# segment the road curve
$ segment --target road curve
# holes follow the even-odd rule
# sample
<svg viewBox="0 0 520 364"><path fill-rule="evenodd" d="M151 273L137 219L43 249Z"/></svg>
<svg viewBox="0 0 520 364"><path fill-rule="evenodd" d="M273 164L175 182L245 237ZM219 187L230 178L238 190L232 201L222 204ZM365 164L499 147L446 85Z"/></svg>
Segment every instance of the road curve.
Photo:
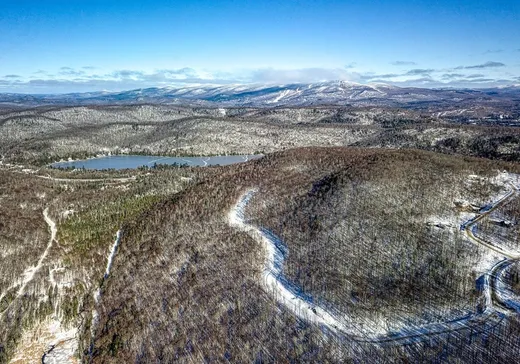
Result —
<svg viewBox="0 0 520 364"><path fill-rule="evenodd" d="M244 210L257 190L249 189L243 194L229 212L228 221L231 226L245 232L256 241L262 244L267 251L263 272L263 286L282 304L297 316L307 321L315 324L337 336L360 342L367 342L383 344L388 343L411 343L421 341L432 336L459 331L467 330L472 332L484 330L488 327L493 327L499 324L504 317L504 308L509 311L520 308L520 303L508 296L508 305L501 303L498 308L494 303L494 297L501 298L497 278L512 261L519 259L520 255L514 255L504 251L500 248L477 237L473 233L471 228L477 223L496 209L517 195L517 190L514 186L511 191L494 203L489 206L486 211L474 218L462 224L461 228L472 242L503 255L507 258L495 264L484 276L484 286L485 306L483 310L445 322L429 324L418 327L409 327L402 329L398 332L379 335L373 332L364 332L357 327L352 320L314 303L312 297L303 295L300 288L295 285L284 277L282 268L286 249L281 239L267 229L252 225L245 218Z"/></svg>

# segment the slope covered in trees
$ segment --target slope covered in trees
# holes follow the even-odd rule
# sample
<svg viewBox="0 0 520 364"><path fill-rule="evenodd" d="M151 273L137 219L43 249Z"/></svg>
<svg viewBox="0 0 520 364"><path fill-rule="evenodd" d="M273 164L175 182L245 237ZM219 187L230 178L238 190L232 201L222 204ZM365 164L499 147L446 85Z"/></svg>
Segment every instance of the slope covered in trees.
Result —
<svg viewBox="0 0 520 364"><path fill-rule="evenodd" d="M513 315L492 326L445 333L411 345L381 345L342 338L295 315L266 291L260 281L265 257L262 246L245 233L232 228L227 221L229 211L246 189L256 188L257 192L246 210L246 218L254 224L268 228L283 239L288 252L284 268L286 276L321 304L371 330L396 331L403 327L452 320L482 307L484 298L475 283L494 257L461 237L457 221L468 216L464 206L485 204L506 190L499 177L503 168L516 173L516 166L469 158L463 159L416 151L308 148L269 155L260 160L216 170L195 185L150 209L132 222L125 224L120 246L109 277L102 288L103 298L90 354L95 362L150 361L320 361L342 362L352 360L433 360L443 358L484 360L490 354L512 359L519 349L509 344L509 334L517 330L517 320ZM86 348L92 337L84 336Z"/></svg>

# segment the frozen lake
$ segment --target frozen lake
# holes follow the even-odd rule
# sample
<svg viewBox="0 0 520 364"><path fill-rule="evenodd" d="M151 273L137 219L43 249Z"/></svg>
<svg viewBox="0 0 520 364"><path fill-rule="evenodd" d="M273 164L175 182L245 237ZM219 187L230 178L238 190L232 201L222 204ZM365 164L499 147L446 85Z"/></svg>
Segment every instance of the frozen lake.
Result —
<svg viewBox="0 0 520 364"><path fill-rule="evenodd" d="M254 159L262 158L262 155L237 155L223 156L201 157L170 157L152 156L132 155L118 156L108 156L83 160L59 162L50 165L55 168L69 168L71 167L79 169L83 168L92 170L115 169L133 169L144 166L152 167L156 164L166 164L170 165L175 164L201 167L219 165L229 165L248 161Z"/></svg>

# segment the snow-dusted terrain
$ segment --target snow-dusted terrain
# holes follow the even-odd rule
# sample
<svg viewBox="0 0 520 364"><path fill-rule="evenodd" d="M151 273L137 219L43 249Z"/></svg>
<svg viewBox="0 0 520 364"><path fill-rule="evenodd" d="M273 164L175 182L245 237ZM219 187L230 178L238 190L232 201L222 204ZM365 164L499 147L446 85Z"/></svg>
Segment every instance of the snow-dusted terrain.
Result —
<svg viewBox="0 0 520 364"><path fill-rule="evenodd" d="M30 330L25 332L19 342L18 349L9 363L14 364L39 363L48 364L72 364L79 363L77 355L77 328L64 328L58 319L51 319L40 323Z"/></svg>
<svg viewBox="0 0 520 364"><path fill-rule="evenodd" d="M95 331L99 322L99 315L97 310L101 300L102 296L101 289L101 285L95 292L93 297L94 299L94 307L92 311L91 336L91 341L89 355L91 355L94 342ZM108 278L110 274L113 261L117 252L118 247L121 239L122 233L121 229L116 232L116 237L114 242L110 250L109 254L107 258L107 263L103 279L103 282Z"/></svg>
<svg viewBox="0 0 520 364"><path fill-rule="evenodd" d="M117 92L95 92L58 95L34 95L0 94L0 103L11 104L56 104L60 103L85 104L141 103L145 102L160 103L187 103L207 105L235 106L300 106L322 104L329 104L382 105L391 106L416 103L432 102L475 101L484 102L491 98L499 99L517 96L520 92L520 88L514 87L503 89L492 89L493 93L489 93L484 90L427 89L406 87L402 88L386 84L363 84L345 81L327 81L329 82L284 84L276 85L248 84L218 85L185 85L140 89ZM225 116L225 109L221 108L220 114Z"/></svg>
<svg viewBox="0 0 520 364"><path fill-rule="evenodd" d="M250 224L245 218L245 208L257 190L251 189L244 193L228 214L228 220L230 225L245 232L262 245L266 252L262 276L262 284L273 297L299 318L319 326L323 329L336 335L359 341L382 343L398 341L412 343L433 335L469 329L476 330L484 330L495 325L502 320L504 313L520 310L520 298L513 294L501 278L508 266L514 261L520 259L520 253L505 251L473 235L472 228L476 223L497 208L518 194L517 185L518 181L516 177L507 175L505 180L512 188L508 193L485 206L479 214L471 217L460 225L460 229L466 233L468 239L474 243L489 249L492 254L488 267L483 275L483 282L484 308L479 312L474 312L465 316L443 322L419 326L404 327L397 332L387 332L382 326L372 325L361 325L346 315L342 315L320 305L311 297L303 294L298 286L287 280L283 273L283 266L286 253L286 248L281 239L267 229ZM502 258L496 257L497 252ZM494 302L498 299L498 305Z"/></svg>
<svg viewBox="0 0 520 364"><path fill-rule="evenodd" d="M310 298L304 296L298 292L298 288L285 279L283 272L283 263L284 259L283 246L280 241L275 235L264 229L260 229L247 223L244 219L244 209L256 191L252 190L245 193L229 214L229 223L234 226L243 230L253 237L256 241L261 241L267 252L266 260L263 271L263 284L275 297L294 313L300 317L314 323L327 328L336 332L350 332L352 324L346 322L332 313L321 307L313 303Z"/></svg>
<svg viewBox="0 0 520 364"><path fill-rule="evenodd" d="M15 299L20 298L24 293L27 286L34 278L37 272L41 270L44 261L48 255L50 250L51 249L56 238L57 229L56 224L50 217L48 213L48 207L43 212L43 216L45 221L49 227L51 235L49 239L48 243L46 247L35 266L28 267L23 273L21 278L21 282L16 295ZM14 288L19 284L15 284L0 294L0 299L4 297L10 289Z"/></svg>
<svg viewBox="0 0 520 364"><path fill-rule="evenodd" d="M107 264L104 277L105 279L109 276L115 254L117 253L117 249L119 245L121 237L121 230L118 230L116 234L116 238L114 243L111 248L110 252L107 259Z"/></svg>
<svg viewBox="0 0 520 364"><path fill-rule="evenodd" d="M43 363L59 364L60 363L75 363L79 362L77 357L78 343L77 335L79 330L75 327L65 327L61 322L57 300L52 317L38 324L29 330L25 331L17 351L12 359L12 363L22 363L33 362L37 357ZM32 277L43 266L43 261L47 255L51 247L56 235L56 226L53 220L48 216L48 208L44 212L44 217L50 228L52 233L51 238L46 250L40 259L37 266L32 268ZM59 297L62 289L68 287L71 282L56 279L56 273L64 273L65 268L56 266L49 270L49 281L52 286L57 288ZM118 230L114 241L107 257L107 263L104 274L103 281L107 279L110 274L112 266L119 244L122 232ZM101 299L101 287L95 291L94 296L95 306L92 312L92 333L96 329L98 318L97 308ZM26 285L31 281L26 278L22 286L19 291L23 292Z"/></svg>
<svg viewBox="0 0 520 364"><path fill-rule="evenodd" d="M51 219L48 213L48 208L46 208L43 213L44 218L49 227L51 234L48 244L46 248L35 266L28 268L24 273L24 277L21 285L17 293L18 298L23 294L28 283L32 281L35 275L41 268L45 259L49 253L50 249L51 249L56 237L57 230L55 222Z"/></svg>
<svg viewBox="0 0 520 364"><path fill-rule="evenodd" d="M77 347L77 328L73 327L64 327L61 322L59 315L58 304L58 300L55 302L53 317L24 332L20 343L11 363L26 363L35 362L36 358L40 359L42 363L78 363L76 355ZM57 229L56 224L50 217L48 207L43 211L43 217L49 228L51 235L46 248L35 266L29 268L25 271L22 283L18 290L16 299L20 298L24 293L29 283L33 281L35 276L42 268L46 259L56 240ZM62 288L67 286L67 283L59 282L55 279L55 273L64 271L64 268L56 267L49 270L49 281L52 287L56 287L59 293Z"/></svg>

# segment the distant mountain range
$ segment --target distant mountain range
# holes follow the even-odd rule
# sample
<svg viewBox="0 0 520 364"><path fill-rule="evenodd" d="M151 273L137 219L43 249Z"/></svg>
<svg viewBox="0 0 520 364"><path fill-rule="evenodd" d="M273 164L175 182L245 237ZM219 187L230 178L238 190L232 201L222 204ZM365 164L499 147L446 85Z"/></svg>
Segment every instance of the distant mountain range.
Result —
<svg viewBox="0 0 520 364"><path fill-rule="evenodd" d="M33 106L42 105L98 105L143 103L166 104L181 104L197 106L241 106L260 107L293 106L332 105L421 107L425 105L446 105L476 103L494 105L498 103L520 103L520 87L516 86L488 89L433 89L389 86L385 84L358 84L342 81L307 84L291 84L274 86L256 85L236 85L216 86L212 85L177 87L149 88L118 92L96 92L44 95L12 94L14 93L0 94L0 104Z"/></svg>

